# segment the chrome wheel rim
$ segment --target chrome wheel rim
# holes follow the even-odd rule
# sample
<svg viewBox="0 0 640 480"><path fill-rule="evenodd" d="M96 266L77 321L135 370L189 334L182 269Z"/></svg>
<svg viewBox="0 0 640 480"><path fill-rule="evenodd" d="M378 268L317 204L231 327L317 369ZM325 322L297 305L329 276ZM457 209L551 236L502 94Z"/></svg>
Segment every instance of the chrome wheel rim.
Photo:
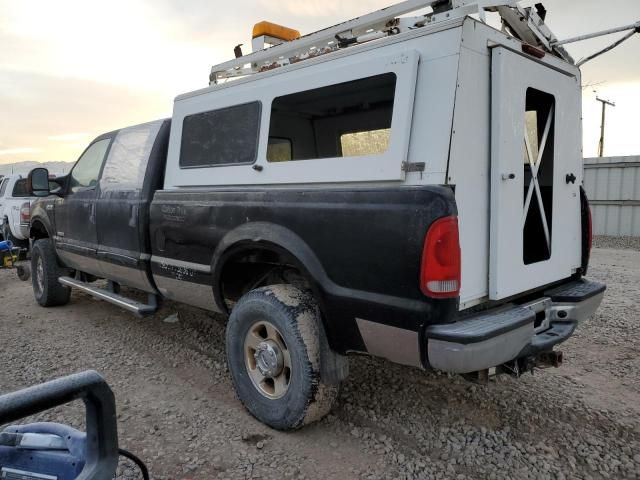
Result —
<svg viewBox="0 0 640 480"><path fill-rule="evenodd" d="M256 322L249 330L244 341L245 364L249 377L256 388L264 397L271 399L280 399L287 393L291 379L291 357L283 337L277 328L269 322Z"/></svg>
<svg viewBox="0 0 640 480"><path fill-rule="evenodd" d="M44 288L44 269L43 262L41 257L37 257L36 269L36 273L35 277L39 295L43 292Z"/></svg>

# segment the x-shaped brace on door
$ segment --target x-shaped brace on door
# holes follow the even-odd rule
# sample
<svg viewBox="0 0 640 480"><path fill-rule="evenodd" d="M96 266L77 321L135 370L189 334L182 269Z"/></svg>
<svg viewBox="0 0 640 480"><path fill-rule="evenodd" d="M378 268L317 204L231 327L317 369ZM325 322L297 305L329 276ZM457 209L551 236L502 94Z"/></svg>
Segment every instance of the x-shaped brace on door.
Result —
<svg viewBox="0 0 640 480"><path fill-rule="evenodd" d="M554 115L554 107L552 104L546 123L542 139L539 148L537 159L534 159L526 124L524 130L524 138L528 160L531 167L532 178L528 189L524 207L523 224L523 228L525 226L533 194L535 191L539 207L540 214L548 250L551 253L551 242L549 229L540 187L538 179L538 175L542 160L545 151L552 122Z"/></svg>

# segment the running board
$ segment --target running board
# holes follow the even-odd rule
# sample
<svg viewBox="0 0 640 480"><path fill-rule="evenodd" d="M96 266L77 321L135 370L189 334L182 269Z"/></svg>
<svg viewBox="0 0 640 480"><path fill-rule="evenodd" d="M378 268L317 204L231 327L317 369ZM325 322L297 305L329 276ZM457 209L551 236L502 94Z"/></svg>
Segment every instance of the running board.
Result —
<svg viewBox="0 0 640 480"><path fill-rule="evenodd" d="M59 283L74 288L76 288L98 299L111 303L137 315L147 315L155 313L158 308L156 296L149 293L149 304L142 303L104 289L95 287L85 282L64 276L58 279Z"/></svg>

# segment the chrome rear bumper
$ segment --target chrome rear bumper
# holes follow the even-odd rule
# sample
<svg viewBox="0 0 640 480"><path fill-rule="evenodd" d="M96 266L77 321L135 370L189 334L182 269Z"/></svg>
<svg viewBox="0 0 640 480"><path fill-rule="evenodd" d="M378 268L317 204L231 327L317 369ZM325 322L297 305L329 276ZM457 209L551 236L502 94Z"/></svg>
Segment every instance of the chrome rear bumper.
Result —
<svg viewBox="0 0 640 480"><path fill-rule="evenodd" d="M567 340L574 332L578 324L592 316L600 305L604 295L605 285L583 279L562 286L544 293L541 298L527 304L519 305L512 304L447 325L434 325L426 329L428 363L432 368L453 373L470 373L495 367L516 359L550 351L554 346Z"/></svg>

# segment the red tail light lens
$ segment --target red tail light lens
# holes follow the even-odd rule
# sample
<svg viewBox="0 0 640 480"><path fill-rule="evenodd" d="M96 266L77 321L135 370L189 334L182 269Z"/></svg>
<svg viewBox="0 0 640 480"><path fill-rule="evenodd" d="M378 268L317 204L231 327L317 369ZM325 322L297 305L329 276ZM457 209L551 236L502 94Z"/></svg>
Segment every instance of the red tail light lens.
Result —
<svg viewBox="0 0 640 480"><path fill-rule="evenodd" d="M461 283L461 251L459 241L458 219L454 216L449 216L438 220L432 224L425 238L422 259L420 279L420 288L425 295L434 298L453 298L459 296Z"/></svg>
<svg viewBox="0 0 640 480"><path fill-rule="evenodd" d="M591 209L589 205L587 205L587 213L588 217L587 228L587 246L589 255L592 249L593 239L593 225L592 214Z"/></svg>
<svg viewBox="0 0 640 480"><path fill-rule="evenodd" d="M587 275L590 259L590 255L592 247L593 234L592 215L590 205L584 188L581 185L580 189L581 209L581 240L582 254L581 265L582 275Z"/></svg>
<svg viewBox="0 0 640 480"><path fill-rule="evenodd" d="M23 224L29 224L30 220L30 203L23 203L20 209L20 222Z"/></svg>

